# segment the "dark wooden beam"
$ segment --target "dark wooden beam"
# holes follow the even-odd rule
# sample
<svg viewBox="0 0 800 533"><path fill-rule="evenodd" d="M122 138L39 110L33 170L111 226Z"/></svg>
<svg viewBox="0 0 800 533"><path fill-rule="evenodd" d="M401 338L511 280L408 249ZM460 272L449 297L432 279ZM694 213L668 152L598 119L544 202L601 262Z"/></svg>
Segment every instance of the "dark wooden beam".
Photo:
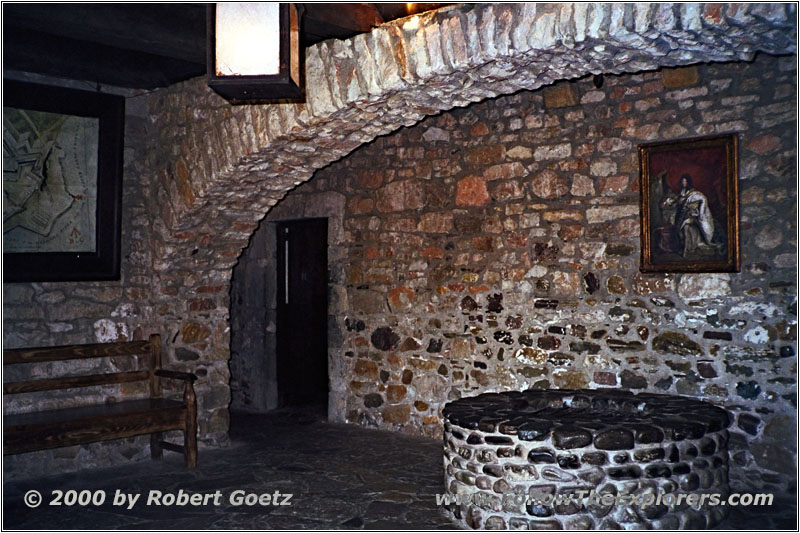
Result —
<svg viewBox="0 0 800 533"><path fill-rule="evenodd" d="M373 4L336 3L305 3L304 21L312 20L357 33L366 32L385 21Z"/></svg>
<svg viewBox="0 0 800 533"><path fill-rule="evenodd" d="M3 69L14 70L70 79L88 81L122 87L147 89L166 86L170 84L205 74L205 61L198 63L138 52L53 35L36 31L8 26L4 20L3 31Z"/></svg>
<svg viewBox="0 0 800 533"><path fill-rule="evenodd" d="M373 5L385 21L389 21L408 16L409 12L406 3L375 3Z"/></svg>
<svg viewBox="0 0 800 533"><path fill-rule="evenodd" d="M195 63L204 63L206 29L204 4L78 4L74 3L58 4L43 4L39 3L11 4L5 3L3 7L3 26L22 28L121 49L142 52Z"/></svg>

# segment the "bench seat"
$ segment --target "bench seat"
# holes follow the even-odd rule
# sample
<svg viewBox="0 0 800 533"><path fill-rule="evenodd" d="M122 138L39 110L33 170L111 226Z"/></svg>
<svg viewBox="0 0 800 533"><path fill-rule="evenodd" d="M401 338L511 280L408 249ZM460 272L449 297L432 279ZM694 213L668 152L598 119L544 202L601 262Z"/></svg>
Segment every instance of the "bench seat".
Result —
<svg viewBox="0 0 800 533"><path fill-rule="evenodd" d="M123 438L156 432L175 430L183 430L186 426L187 409L183 402L165 399L144 399L106 404L10 415L4 416L4 455L31 451L35 451L99 441Z"/></svg>
<svg viewBox="0 0 800 533"><path fill-rule="evenodd" d="M4 365L127 356L134 357L141 363L139 355L146 355L144 362L147 368L134 371L41 379L2 384L4 395L62 390L145 381L149 382L149 398L4 415L3 420L3 454L7 455L44 450L149 434L152 459L161 459L163 449L183 454L187 468L195 468L197 455L196 432L196 400L193 383L197 379L194 374L161 369L161 341L159 335L152 335L148 341L139 341L83 345L3 350ZM161 379L182 381L184 385L183 401L162 398ZM174 430L182 431L184 435L183 445L162 441L162 433Z"/></svg>

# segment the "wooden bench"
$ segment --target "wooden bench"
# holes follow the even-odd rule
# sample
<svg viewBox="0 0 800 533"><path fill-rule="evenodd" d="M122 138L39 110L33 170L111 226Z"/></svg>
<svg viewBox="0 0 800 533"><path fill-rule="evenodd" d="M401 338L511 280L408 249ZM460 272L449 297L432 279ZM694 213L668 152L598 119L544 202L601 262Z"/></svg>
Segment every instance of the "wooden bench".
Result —
<svg viewBox="0 0 800 533"><path fill-rule="evenodd" d="M5 395L147 381L149 385L149 397L103 404L8 415L4 416L3 454L8 455L149 434L152 459L160 459L164 449L184 454L187 468L196 467L197 453L196 398L193 385L196 375L189 373L161 369L161 340L159 335L153 335L146 341L141 341L3 350L3 365L9 365L126 356L134 357L134 368L147 367L139 370L13 382L2 384ZM161 378L181 380L185 383L182 401L162 398ZM181 429L184 434L184 445L179 445L163 441L162 432Z"/></svg>

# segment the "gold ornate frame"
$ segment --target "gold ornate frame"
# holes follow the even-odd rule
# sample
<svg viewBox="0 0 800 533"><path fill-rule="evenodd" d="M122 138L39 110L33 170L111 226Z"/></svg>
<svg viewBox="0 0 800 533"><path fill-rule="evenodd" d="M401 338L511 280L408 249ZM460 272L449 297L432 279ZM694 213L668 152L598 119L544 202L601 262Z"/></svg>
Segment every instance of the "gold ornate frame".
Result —
<svg viewBox="0 0 800 533"><path fill-rule="evenodd" d="M638 147L640 166L641 255L640 268L641 272L738 272L740 267L738 178L738 136L734 133L723 135L644 144ZM709 227L713 225L713 238L709 239Z"/></svg>

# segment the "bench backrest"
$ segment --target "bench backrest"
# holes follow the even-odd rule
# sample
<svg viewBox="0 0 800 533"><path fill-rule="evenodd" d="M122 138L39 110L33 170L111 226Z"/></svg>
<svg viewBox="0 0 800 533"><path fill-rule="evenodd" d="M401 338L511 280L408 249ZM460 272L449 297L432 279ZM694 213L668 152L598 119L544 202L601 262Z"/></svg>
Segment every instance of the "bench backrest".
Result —
<svg viewBox="0 0 800 533"><path fill-rule="evenodd" d="M146 341L137 341L50 347L3 349L3 366L25 363L36 363L109 357L147 355L145 369L126 372L116 372L58 378L49 378L7 383L3 383L3 394L13 394L35 392L60 389L65 389L143 381L149 381L151 397L161 397L161 384L154 371L161 369L161 337L155 333Z"/></svg>

